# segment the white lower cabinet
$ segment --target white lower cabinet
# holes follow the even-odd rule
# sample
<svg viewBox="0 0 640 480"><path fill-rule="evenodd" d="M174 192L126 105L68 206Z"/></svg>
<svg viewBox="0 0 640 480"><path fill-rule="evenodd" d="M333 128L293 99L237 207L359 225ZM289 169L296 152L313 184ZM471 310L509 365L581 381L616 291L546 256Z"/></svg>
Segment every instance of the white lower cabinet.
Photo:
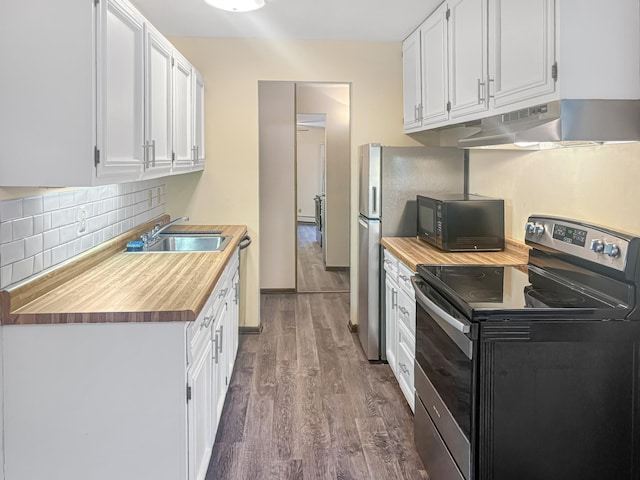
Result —
<svg viewBox="0 0 640 480"><path fill-rule="evenodd" d="M414 380L415 338L416 319L415 294L411 282L411 278L415 273L385 249L383 253L385 278L385 299L384 320L386 336L386 353L388 362L412 411L414 411L414 399L415 395Z"/></svg>
<svg viewBox="0 0 640 480"><path fill-rule="evenodd" d="M141 480L201 480L205 478L236 353L235 340L223 340L237 338L237 309L229 305L238 273L239 253L237 249L195 322L32 325L4 326L4 480L26 480L44 478L51 480Z"/></svg>

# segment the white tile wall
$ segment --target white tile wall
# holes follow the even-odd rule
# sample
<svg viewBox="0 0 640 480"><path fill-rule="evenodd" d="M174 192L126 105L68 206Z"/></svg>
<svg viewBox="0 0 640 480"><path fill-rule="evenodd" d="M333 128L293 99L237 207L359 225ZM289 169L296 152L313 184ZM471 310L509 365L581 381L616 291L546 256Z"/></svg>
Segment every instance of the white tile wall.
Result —
<svg viewBox="0 0 640 480"><path fill-rule="evenodd" d="M0 289L12 284L26 279L165 213L165 184L163 178L116 185L94 187L54 193L46 195L0 201ZM81 231L83 222L86 230Z"/></svg>

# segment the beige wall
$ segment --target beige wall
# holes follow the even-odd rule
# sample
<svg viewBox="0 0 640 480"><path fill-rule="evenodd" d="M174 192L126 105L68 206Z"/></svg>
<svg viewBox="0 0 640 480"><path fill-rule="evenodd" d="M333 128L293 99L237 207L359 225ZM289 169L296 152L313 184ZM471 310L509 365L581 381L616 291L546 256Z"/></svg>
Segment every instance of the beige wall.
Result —
<svg viewBox="0 0 640 480"><path fill-rule="evenodd" d="M504 198L506 206L506 235L521 240L524 236L524 225L529 214L549 214L569 217L607 226L640 235L640 214L638 210L640 203L640 143L631 144L573 148L522 153L510 151L472 150L470 156L470 193Z"/></svg>
<svg viewBox="0 0 640 480"><path fill-rule="evenodd" d="M259 219L260 241L258 245L260 270L259 288L271 290L295 289L296 280L295 255L296 242L295 219L295 178L294 174L296 117L295 108L295 84L291 82L261 82L259 84L259 166Z"/></svg>
<svg viewBox="0 0 640 480"><path fill-rule="evenodd" d="M168 179L167 211L173 216L187 213L194 222L245 223L254 240L244 259L246 284L243 293L246 310L244 325L253 326L259 322L259 267L258 116L258 80L309 82L342 82L351 84L351 232L356 231L357 145L376 141L386 144L416 144L402 133L402 81L401 42L271 41L244 39L173 38L172 42L201 72L205 80L207 168L201 175L187 175ZM351 234L352 303L355 304L357 248ZM352 308L351 319L356 322L356 311Z"/></svg>

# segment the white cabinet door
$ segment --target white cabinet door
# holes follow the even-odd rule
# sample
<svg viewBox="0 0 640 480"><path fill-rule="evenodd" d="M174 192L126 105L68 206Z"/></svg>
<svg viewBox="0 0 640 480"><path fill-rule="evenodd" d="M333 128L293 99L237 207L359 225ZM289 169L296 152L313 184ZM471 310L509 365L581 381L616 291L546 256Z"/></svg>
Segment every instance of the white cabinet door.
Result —
<svg viewBox="0 0 640 480"><path fill-rule="evenodd" d="M489 61L490 71L489 90L491 101L491 107L499 107L553 93L555 89L555 81L552 75L552 70L555 60L555 0L489 0Z"/></svg>
<svg viewBox="0 0 640 480"><path fill-rule="evenodd" d="M175 152L174 171L179 172L191 171L194 163L193 138L193 107L192 90L193 86L191 65L180 55L174 55L174 146Z"/></svg>
<svg viewBox="0 0 640 480"><path fill-rule="evenodd" d="M141 171L143 162L144 124L144 18L127 4L116 0L100 2L98 50L98 118L97 141L100 157L97 167L97 177L113 177L114 181L122 179L134 180Z"/></svg>
<svg viewBox="0 0 640 480"><path fill-rule="evenodd" d="M386 345L386 357L389 365L393 372L397 375L397 310L398 287L390 276L386 274L385 285L385 323Z"/></svg>
<svg viewBox="0 0 640 480"><path fill-rule="evenodd" d="M422 125L420 117L421 97L421 62L420 39L420 30L416 30L413 34L408 37L403 43L403 119L405 131L420 127Z"/></svg>
<svg viewBox="0 0 640 480"><path fill-rule="evenodd" d="M194 119L193 120L193 144L192 148L196 151L193 152L194 158L194 170L203 169L205 160L205 120L204 97L204 81L199 72L194 69L192 72L193 82L193 107L192 105Z"/></svg>
<svg viewBox="0 0 640 480"><path fill-rule="evenodd" d="M213 360L214 395L213 402L213 418L215 422L216 429L221 416L228 384L227 363L225 337L225 331L228 327L227 322L227 307L226 302L224 302L216 315L213 331L213 352L212 356Z"/></svg>
<svg viewBox="0 0 640 480"><path fill-rule="evenodd" d="M209 335L205 335L203 346L187 372L188 384L189 391L188 396L189 464L189 480L204 480L209 462L214 439L211 434L216 430L211 428L212 424L213 402L213 388L212 381L213 377L211 360L212 352L212 344Z"/></svg>
<svg viewBox="0 0 640 480"><path fill-rule="evenodd" d="M450 0L448 4L450 13L448 28L449 94L451 105L450 117L454 119L470 114L486 110L488 105L486 88L487 74L487 0Z"/></svg>
<svg viewBox="0 0 640 480"><path fill-rule="evenodd" d="M173 48L169 42L152 27L147 25L145 38L146 68L146 89L145 102L146 106L144 167L146 174L160 175L169 173L171 167L173 151L173 104L172 100L173 78L172 66Z"/></svg>
<svg viewBox="0 0 640 480"><path fill-rule="evenodd" d="M422 110L421 108L423 126L445 121L450 117L447 108L448 71L447 58L447 21L446 17L447 5L443 4L420 26L421 52Z"/></svg>

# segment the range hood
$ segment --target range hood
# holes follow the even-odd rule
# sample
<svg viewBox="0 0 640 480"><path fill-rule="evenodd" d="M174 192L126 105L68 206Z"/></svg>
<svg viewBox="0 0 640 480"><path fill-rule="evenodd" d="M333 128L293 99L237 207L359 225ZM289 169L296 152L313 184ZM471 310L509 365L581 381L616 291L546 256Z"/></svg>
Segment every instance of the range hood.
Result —
<svg viewBox="0 0 640 480"><path fill-rule="evenodd" d="M640 100L561 100L529 108L485 118L480 121L480 132L458 141L458 148L541 149L599 144L607 143L640 141Z"/></svg>

